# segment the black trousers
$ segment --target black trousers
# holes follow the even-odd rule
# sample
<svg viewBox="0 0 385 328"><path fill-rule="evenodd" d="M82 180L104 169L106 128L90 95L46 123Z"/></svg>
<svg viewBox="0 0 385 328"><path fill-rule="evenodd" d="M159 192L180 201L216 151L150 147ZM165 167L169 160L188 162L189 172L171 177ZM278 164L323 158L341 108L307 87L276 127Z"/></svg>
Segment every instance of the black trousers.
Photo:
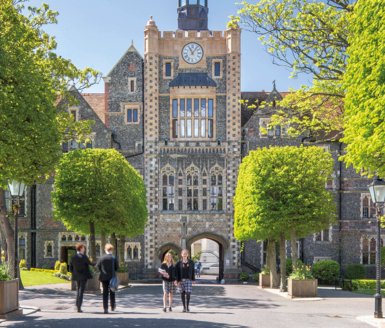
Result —
<svg viewBox="0 0 385 328"><path fill-rule="evenodd" d="M115 292L111 291L109 287L109 281L102 281L103 295L103 306L104 310L108 310L108 296L110 295L110 304L112 308L115 308L116 303L115 302Z"/></svg>
<svg viewBox="0 0 385 328"><path fill-rule="evenodd" d="M77 290L76 305L78 309L80 309L82 305L83 301L83 297L86 285L87 280L78 280L77 282L76 280L77 286Z"/></svg>

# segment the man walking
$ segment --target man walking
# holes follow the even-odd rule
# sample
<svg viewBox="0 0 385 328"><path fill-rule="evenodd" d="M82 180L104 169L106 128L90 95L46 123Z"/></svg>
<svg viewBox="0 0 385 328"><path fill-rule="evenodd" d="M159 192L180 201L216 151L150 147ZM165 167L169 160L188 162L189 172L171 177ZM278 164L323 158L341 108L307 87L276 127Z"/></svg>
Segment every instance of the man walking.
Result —
<svg viewBox="0 0 385 328"><path fill-rule="evenodd" d="M103 303L104 313L108 315L108 297L110 294L110 299L111 311L114 311L116 307L115 292L111 290L110 285L110 280L115 276L117 271L119 267L118 262L112 254L114 247L110 244L105 244L105 251L106 255L102 256L99 260L96 266L100 272L99 280L101 281L103 290Z"/></svg>
<svg viewBox="0 0 385 328"><path fill-rule="evenodd" d="M85 253L86 249L84 245L80 243L76 244L76 249L77 253L71 258L70 267L70 271L72 274L72 280L76 281L77 287L77 291L76 302L77 312L82 313L81 307L83 302L83 296L87 280L92 278L92 275L88 266L92 265L88 257Z"/></svg>

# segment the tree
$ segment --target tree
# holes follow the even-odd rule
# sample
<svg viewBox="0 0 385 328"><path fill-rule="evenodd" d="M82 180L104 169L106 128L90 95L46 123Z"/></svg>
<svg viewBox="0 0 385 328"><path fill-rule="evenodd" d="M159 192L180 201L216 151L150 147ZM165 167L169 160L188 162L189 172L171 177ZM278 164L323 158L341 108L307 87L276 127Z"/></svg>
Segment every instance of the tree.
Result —
<svg viewBox="0 0 385 328"><path fill-rule="evenodd" d="M77 84L81 87L86 87L98 79L98 74L91 69L79 70L69 61L55 54L56 40L43 31L44 25L56 22L57 14L44 5L40 8L24 8L25 0L2 0L0 4L0 129L0 221L2 232L6 235L8 258L11 264L14 260L14 233L11 222L7 215L4 200L4 189L8 180L15 179L31 185L37 181L43 181L53 170L61 155L60 144L65 131L74 123L69 120L69 115L56 110L55 104L59 96L66 94L70 84Z"/></svg>
<svg viewBox="0 0 385 328"><path fill-rule="evenodd" d="M334 222L336 210L332 194L325 189L326 180L331 176L333 169L333 161L331 155L318 147L272 147L251 151L243 161L240 168L236 193L234 200L235 215L234 229L235 237L239 240L245 240L250 239L279 241L280 245L281 273L281 289L285 289L286 255L285 241L290 239L294 240L322 230L330 226ZM296 252L296 246L292 251Z"/></svg>
<svg viewBox="0 0 385 328"><path fill-rule="evenodd" d="M64 155L56 170L54 189L52 196L54 207L54 214L55 218L62 221L67 229L90 235L90 255L95 261L96 257L95 246L95 233L103 233L130 236L136 236L143 233L147 218L147 214L145 188L143 180L139 174L126 160L120 153L112 149L88 149L73 151Z"/></svg>
<svg viewBox="0 0 385 328"><path fill-rule="evenodd" d="M291 93L282 100L279 105L286 110L280 110L273 117L272 125L290 126L289 133L293 135L309 134L319 138L331 137L338 138L342 129L342 122L344 91L342 85L342 80L346 67L346 49L348 45L348 18L353 8L354 0L259 0L256 4L251 4L246 1L241 2L242 7L232 19L228 25L239 23L248 30L257 34L276 64L291 68L293 78L301 73L308 74L312 81L312 86L304 86L299 90Z"/></svg>
<svg viewBox="0 0 385 328"><path fill-rule="evenodd" d="M345 115L344 119L345 127L343 142L347 145L346 149L347 153L343 158L348 165L353 165L356 170L368 175L376 174L385 178L385 133L385 59L384 55L385 51L384 37L385 33L385 10L383 1L378 0L368 1L359 0L356 6L350 22L352 32L349 39L350 45L348 49L349 60L345 77L346 94Z"/></svg>

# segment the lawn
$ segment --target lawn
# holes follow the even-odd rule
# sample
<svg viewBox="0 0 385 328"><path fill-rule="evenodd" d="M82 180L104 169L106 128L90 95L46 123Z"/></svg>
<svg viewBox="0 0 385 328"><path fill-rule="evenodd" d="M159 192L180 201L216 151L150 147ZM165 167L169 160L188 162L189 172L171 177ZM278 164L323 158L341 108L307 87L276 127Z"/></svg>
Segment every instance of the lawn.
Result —
<svg viewBox="0 0 385 328"><path fill-rule="evenodd" d="M69 283L68 281L55 277L54 277L52 273L45 272L41 272L29 271L21 270L20 272L23 285L26 287L31 286L50 284L58 284Z"/></svg>

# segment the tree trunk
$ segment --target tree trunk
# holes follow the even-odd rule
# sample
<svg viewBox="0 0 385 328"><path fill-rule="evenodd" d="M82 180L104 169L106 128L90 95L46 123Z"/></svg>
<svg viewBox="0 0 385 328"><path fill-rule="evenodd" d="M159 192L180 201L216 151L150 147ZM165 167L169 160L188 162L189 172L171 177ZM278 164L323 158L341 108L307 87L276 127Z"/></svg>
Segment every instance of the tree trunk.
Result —
<svg viewBox="0 0 385 328"><path fill-rule="evenodd" d="M102 253L104 252L104 248L107 242L107 239L106 234L103 230L101 233L101 243Z"/></svg>
<svg viewBox="0 0 385 328"><path fill-rule="evenodd" d="M282 292L286 292L287 290L286 271L286 244L285 235L281 233L280 238L280 277L281 275L280 290Z"/></svg>
<svg viewBox="0 0 385 328"><path fill-rule="evenodd" d="M7 256L8 262L7 262L9 273L11 277L15 277L15 258L14 253L15 255L15 249L14 247L15 243L14 234L14 230L9 219L6 212L5 199L5 194L4 190L0 189L0 220L1 230L3 231L7 244Z"/></svg>
<svg viewBox="0 0 385 328"><path fill-rule="evenodd" d="M277 272L276 257L276 242L273 240L269 239L267 245L267 266L269 267L271 276L271 288L278 288L279 286L279 280Z"/></svg>
<svg viewBox="0 0 385 328"><path fill-rule="evenodd" d="M115 251L114 253L116 257L118 255L117 252L117 239L115 233L113 233L114 234L111 234L110 238L110 242L113 246Z"/></svg>
<svg viewBox="0 0 385 328"><path fill-rule="evenodd" d="M90 241L89 245L90 245L89 253L91 262L94 263L96 260L96 247L95 230L95 226L94 222L90 221L89 223L90 233Z"/></svg>
<svg viewBox="0 0 385 328"><path fill-rule="evenodd" d="M295 270L297 266L298 256L297 240L296 231L294 230L292 230L290 235L291 241L291 252L292 266L293 270Z"/></svg>
<svg viewBox="0 0 385 328"><path fill-rule="evenodd" d="M118 257L120 266L124 266L125 262L124 263L125 243L125 237L123 236L119 236L118 249Z"/></svg>

